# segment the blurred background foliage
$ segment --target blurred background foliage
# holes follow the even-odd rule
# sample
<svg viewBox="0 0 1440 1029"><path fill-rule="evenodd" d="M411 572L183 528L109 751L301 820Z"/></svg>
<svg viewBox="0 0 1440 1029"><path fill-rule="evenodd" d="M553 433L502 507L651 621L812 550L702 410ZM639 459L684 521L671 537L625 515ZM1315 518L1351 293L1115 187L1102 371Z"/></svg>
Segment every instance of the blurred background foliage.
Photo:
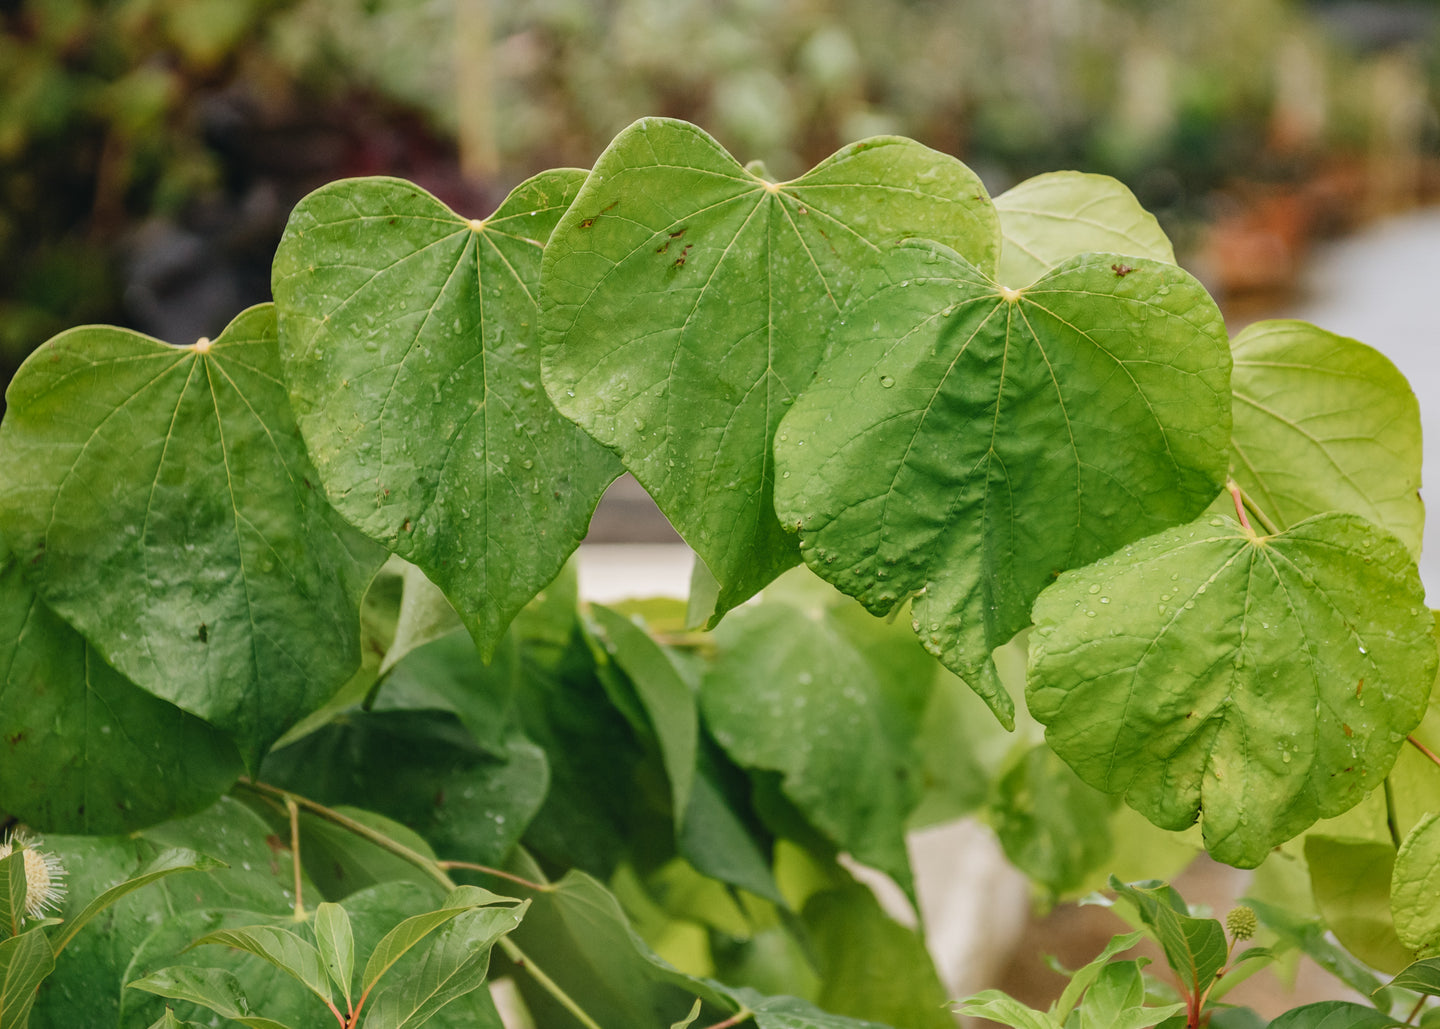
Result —
<svg viewBox="0 0 1440 1029"><path fill-rule="evenodd" d="M968 161L996 193L1032 173L1066 166L1119 176L1160 216L1187 260L1221 294L1286 287L1306 241L1372 213L1415 204L1436 193L1439 4L1270 0L108 0L0 0L0 374L7 376L29 350L66 325L110 321L180 342L215 333L242 306L268 298L268 262L291 205L309 189L342 175L397 174L417 181L460 210L481 215L520 179L550 166L588 166L619 128L647 113L687 118L708 129L743 160L759 156L780 176L798 173L848 141L876 133L900 132Z"/></svg>

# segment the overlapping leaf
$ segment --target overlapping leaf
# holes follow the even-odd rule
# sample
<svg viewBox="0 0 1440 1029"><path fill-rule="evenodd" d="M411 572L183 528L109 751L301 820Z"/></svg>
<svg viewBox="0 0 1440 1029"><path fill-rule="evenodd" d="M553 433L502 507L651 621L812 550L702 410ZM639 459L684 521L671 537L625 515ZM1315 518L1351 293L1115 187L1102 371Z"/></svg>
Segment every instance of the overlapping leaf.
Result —
<svg viewBox="0 0 1440 1029"><path fill-rule="evenodd" d="M1084 780L1125 800L1161 828L1182 829L1202 814L1205 844L1215 858L1252 867L1270 850L1318 820L1345 811L1382 782L1405 736L1420 721L1436 670L1435 646L1415 564L1399 540L1352 515L1325 515L1308 520L1279 536L1259 537L1220 517L1158 533L1088 568L1064 575L1037 601L1027 696L1032 713L1046 725L1049 744Z"/></svg>
<svg viewBox="0 0 1440 1029"><path fill-rule="evenodd" d="M717 617L797 562L795 545L774 519L771 442L780 417L809 380L856 284L858 271L887 244L913 236L939 239L991 271L999 244L996 220L981 183L963 164L910 141L886 136L851 145L792 182L773 184L748 171L698 127L662 119L643 119L621 133L606 150L549 243L541 273L546 387L559 408L619 455L719 581Z"/></svg>
<svg viewBox="0 0 1440 1029"><path fill-rule="evenodd" d="M1003 235L1003 247L996 280L1015 288L1029 285L1051 268L1082 252L1102 252L1135 256L1175 264L1173 248L1154 216L1144 209L1125 185L1108 176L1070 171L1058 171L1039 175L1021 182L994 199Z"/></svg>
<svg viewBox="0 0 1440 1029"><path fill-rule="evenodd" d="M1003 289L957 254L937 244L917 242L889 250L861 281L867 299L850 312L814 382L787 413L776 436L777 510L785 524L798 528L807 565L878 614L913 596L914 627L927 647L978 692L1008 727L1014 704L999 681L989 654L1029 622L1031 602L1059 571L1088 563L1131 540L1195 516L1214 497L1223 479L1229 435L1229 347L1220 315L1199 283L1178 268L1138 258L1091 254L1069 260L1023 291Z"/></svg>
<svg viewBox="0 0 1440 1029"><path fill-rule="evenodd" d="M90 327L70 330L45 343L20 369L7 394L9 407L0 434L0 516L10 545L43 598L90 641L102 658L139 686L229 733L250 763L298 717L323 703L359 664L358 605L383 554L342 521L320 495L279 378L274 309L267 304L244 311L215 341L177 348L120 328Z"/></svg>
<svg viewBox="0 0 1440 1029"><path fill-rule="evenodd" d="M1363 516L1397 535L1415 556L1419 554L1425 513L1418 491L1421 480L1421 429L1418 403L1405 378L1387 358L1366 345L1299 321L1266 321L1249 326L1233 340L1234 374L1233 476L1245 490L1281 528L1325 511L1345 511Z"/></svg>
<svg viewBox="0 0 1440 1029"><path fill-rule="evenodd" d="M1433 958L1440 954L1440 815L1429 814L1406 837L1396 855L1392 879L1390 903L1396 931L1402 942L1423 958Z"/></svg>
<svg viewBox="0 0 1440 1029"><path fill-rule="evenodd" d="M84 639L46 606L23 580L12 557L0 557L0 737L6 741L6 759L0 763L0 806L43 832L119 833L187 814L215 801L243 770L235 746L222 734L194 716L142 690L114 671ZM136 769L144 769L144 785L136 784Z"/></svg>
<svg viewBox="0 0 1440 1029"><path fill-rule="evenodd" d="M612 458L556 412L540 385L536 293L543 244L583 178L582 171L547 172L520 185L490 218L468 221L410 182L381 178L337 182L312 193L294 211L272 269L285 369L300 426L331 503L366 534L420 567L449 597L487 659L516 612L554 577L581 539L603 490L620 470Z"/></svg>

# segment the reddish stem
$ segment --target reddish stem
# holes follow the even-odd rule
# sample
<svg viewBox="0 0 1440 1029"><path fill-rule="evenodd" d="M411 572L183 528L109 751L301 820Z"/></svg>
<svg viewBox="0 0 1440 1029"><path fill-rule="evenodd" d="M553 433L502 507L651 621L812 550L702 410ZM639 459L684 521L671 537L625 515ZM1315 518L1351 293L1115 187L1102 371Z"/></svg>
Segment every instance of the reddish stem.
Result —
<svg viewBox="0 0 1440 1029"><path fill-rule="evenodd" d="M1240 489L1236 483L1231 481L1227 483L1227 489L1231 493L1238 520L1244 529L1253 535L1254 533L1245 510Z"/></svg>
<svg viewBox="0 0 1440 1029"><path fill-rule="evenodd" d="M1438 766L1440 766L1440 756L1418 740L1412 735L1407 735L1407 740L1423 754Z"/></svg>

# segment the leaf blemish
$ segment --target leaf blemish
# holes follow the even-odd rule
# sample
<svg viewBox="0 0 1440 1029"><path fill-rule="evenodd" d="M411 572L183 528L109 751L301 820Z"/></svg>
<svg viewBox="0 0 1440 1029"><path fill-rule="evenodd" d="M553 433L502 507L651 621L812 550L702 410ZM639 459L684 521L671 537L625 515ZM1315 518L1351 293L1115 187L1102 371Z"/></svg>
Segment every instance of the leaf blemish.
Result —
<svg viewBox="0 0 1440 1029"><path fill-rule="evenodd" d="M1123 278L1134 270L1132 267L1124 264L1112 264L1111 269L1117 277Z"/></svg>

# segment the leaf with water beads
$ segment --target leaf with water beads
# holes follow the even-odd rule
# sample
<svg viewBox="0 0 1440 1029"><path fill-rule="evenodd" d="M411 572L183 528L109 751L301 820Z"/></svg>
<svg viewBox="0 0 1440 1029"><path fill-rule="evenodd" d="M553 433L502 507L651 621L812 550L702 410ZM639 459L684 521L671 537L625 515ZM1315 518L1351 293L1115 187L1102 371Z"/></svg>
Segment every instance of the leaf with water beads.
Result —
<svg viewBox="0 0 1440 1029"><path fill-rule="evenodd" d="M1324 515L1304 521L1283 534L1261 538L1220 516L1156 534L1093 566L1064 575L1036 601L1027 698L1053 749L1086 781L1124 799L1158 826L1177 831L1200 817L1207 849L1221 861L1248 868L1320 818L1341 814L1382 783L1406 735L1419 723L1436 672L1436 649L1416 567L1401 541L1353 515Z"/></svg>
<svg viewBox="0 0 1440 1029"><path fill-rule="evenodd" d="M264 749L301 716L325 702L359 665L359 602L384 553L347 525L321 497L280 377L274 309L267 304L240 313L217 339L178 348L124 329L96 326L68 330L42 345L21 367L8 391L9 409L0 432L0 515L9 544L40 596L83 635L105 661L141 688L229 733L252 767Z"/></svg>
<svg viewBox="0 0 1440 1029"><path fill-rule="evenodd" d="M776 438L776 508L784 522L798 529L806 562L814 571L879 614L913 597L914 628L927 648L975 689L1008 727L1014 704L995 674L991 653L1028 623L1032 601L1059 571L1091 562L1131 540L1198 515L1221 488L1229 439L1229 347L1220 314L1200 284L1176 266L1119 255L1085 254L1065 262L1023 291L1002 288L962 257L935 243L916 241L890 249L861 281L865 300L850 314L814 380L784 418Z"/></svg>
<svg viewBox="0 0 1440 1029"><path fill-rule="evenodd" d="M296 416L330 502L361 531L421 568L452 602L487 660L514 615L555 576L584 535L598 498L620 470L615 460L557 412L540 386L536 294L543 244L585 176L579 171L559 169L525 181L487 219L466 220L414 184L387 177L341 181L311 193L294 211L275 260L272 282L280 314L281 351Z"/></svg>
<svg viewBox="0 0 1440 1029"><path fill-rule="evenodd" d="M855 287L857 273L889 243L915 236L938 239L992 271L998 250L997 219L979 180L964 164L909 140L884 136L848 146L792 182L772 183L744 168L704 131L682 122L653 118L640 120L615 137L558 227L543 259L541 299L545 336L545 384L560 409L618 454L720 583L715 618L797 563L795 541L774 518L772 439L781 416L810 378Z"/></svg>

